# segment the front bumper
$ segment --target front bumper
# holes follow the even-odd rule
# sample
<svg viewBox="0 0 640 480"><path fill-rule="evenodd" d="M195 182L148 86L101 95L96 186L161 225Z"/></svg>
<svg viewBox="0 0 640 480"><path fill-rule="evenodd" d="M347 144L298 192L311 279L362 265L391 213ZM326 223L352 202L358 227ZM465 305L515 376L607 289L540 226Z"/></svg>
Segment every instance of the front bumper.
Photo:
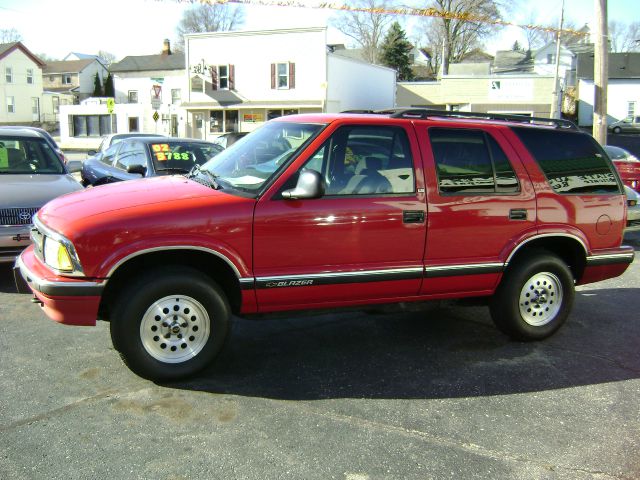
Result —
<svg viewBox="0 0 640 480"><path fill-rule="evenodd" d="M37 297L46 315L54 321L65 324L91 326L95 325L102 292L104 288L104 282L92 281L82 279L57 276L37 259L33 251L33 247L28 247L17 259L14 268L14 274L18 291L26 291L25 285Z"/></svg>

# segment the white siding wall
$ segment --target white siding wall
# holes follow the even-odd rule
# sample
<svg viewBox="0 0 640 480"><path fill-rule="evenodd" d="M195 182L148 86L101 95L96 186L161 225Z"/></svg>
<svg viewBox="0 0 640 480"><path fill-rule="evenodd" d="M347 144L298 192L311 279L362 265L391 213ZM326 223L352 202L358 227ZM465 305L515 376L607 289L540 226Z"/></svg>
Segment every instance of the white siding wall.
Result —
<svg viewBox="0 0 640 480"><path fill-rule="evenodd" d="M86 94L83 96L91 96L94 90L95 75L98 71L102 83L104 86L104 81L107 75L107 71L99 62L95 61L82 70L79 75L79 90L81 94Z"/></svg>
<svg viewBox="0 0 640 480"><path fill-rule="evenodd" d="M78 105L60 105L60 144L61 148L95 148L101 143L101 137L97 136L91 137L86 136L80 137L71 137L69 126L70 117L77 115L104 115L109 114L105 103L90 103ZM155 125L153 120L145 118L143 106L135 103L130 105L116 105L113 114L116 120L117 132L112 133L124 133L129 131L129 117L135 117L139 118L139 131L147 133L155 133ZM156 133L163 133L159 131Z"/></svg>
<svg viewBox="0 0 640 480"><path fill-rule="evenodd" d="M327 98L326 112L331 113L355 109L381 109L390 108L395 105L396 83L396 72L388 68L369 64L334 55L328 55Z"/></svg>
<svg viewBox="0 0 640 480"><path fill-rule="evenodd" d="M627 117L628 102L632 101L636 101L636 112L640 113L640 79L632 79L624 80L610 79L608 84L607 99L607 120L609 124ZM593 125L593 106L595 93L593 80L588 80L580 79L578 87L579 96L578 113L578 121L580 126L589 126Z"/></svg>
<svg viewBox="0 0 640 480"><path fill-rule="evenodd" d="M534 72L539 75L555 75L555 64L556 44L548 44L547 46L537 52L534 59ZM565 76L565 72L572 67L572 60L573 56L571 52L561 46L560 56L559 77L562 80ZM547 63L547 55L552 54L555 60L550 64Z"/></svg>
<svg viewBox="0 0 640 480"><path fill-rule="evenodd" d="M20 50L15 50L0 61L0 123L28 123L34 120L32 112L32 98L37 98L41 99L43 90L42 81L42 69ZM7 97L14 97L15 113L7 113ZM13 76L12 83L7 84L5 76L6 67L11 67ZM33 84L27 84L27 69L33 69Z"/></svg>
<svg viewBox="0 0 640 480"><path fill-rule="evenodd" d="M170 123L162 120L162 116L178 115L179 129L179 135L184 136L185 111L180 106L181 101L171 105L171 89L180 89L182 102L187 94L187 84L184 70L167 70L165 71L141 72L122 72L113 74L114 79L115 99L117 104L128 104L128 91L137 91L139 110L144 118L144 122L141 126L141 131L145 133L153 133L170 134ZM152 118L154 111L151 105L151 99L153 94L152 85L161 85L161 108L157 111L161 118L156 124ZM162 84L151 79L162 78ZM128 131L119 129L119 132Z"/></svg>
<svg viewBox="0 0 640 480"><path fill-rule="evenodd" d="M295 101L324 100L324 88L326 76L326 30L322 28L310 29L252 32L225 32L201 35L186 36L187 47L188 69L191 73L194 66L204 61L206 65L235 65L235 90L247 101ZM295 62L295 89L271 89L271 63ZM203 93L191 92L188 102L210 102L212 98Z"/></svg>

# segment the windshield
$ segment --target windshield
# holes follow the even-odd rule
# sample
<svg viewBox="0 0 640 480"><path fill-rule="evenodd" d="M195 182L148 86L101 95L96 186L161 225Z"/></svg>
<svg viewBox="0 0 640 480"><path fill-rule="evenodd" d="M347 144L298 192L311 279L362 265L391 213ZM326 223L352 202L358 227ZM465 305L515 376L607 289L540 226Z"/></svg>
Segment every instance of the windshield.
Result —
<svg viewBox="0 0 640 480"><path fill-rule="evenodd" d="M54 151L43 139L16 137L6 137L2 136L0 139L0 174L65 174L65 169Z"/></svg>
<svg viewBox="0 0 640 480"><path fill-rule="evenodd" d="M291 158L299 152L304 145L322 129L324 125L283 122L269 122L259 129L237 141L230 147L206 163L202 168L215 176L218 183L251 193L257 193L270 177Z"/></svg>
<svg viewBox="0 0 640 480"><path fill-rule="evenodd" d="M155 172L164 171L189 172L194 165L201 165L219 153L223 151L222 147L218 145L210 143L205 143L177 141L157 141L159 142L150 144L150 148Z"/></svg>

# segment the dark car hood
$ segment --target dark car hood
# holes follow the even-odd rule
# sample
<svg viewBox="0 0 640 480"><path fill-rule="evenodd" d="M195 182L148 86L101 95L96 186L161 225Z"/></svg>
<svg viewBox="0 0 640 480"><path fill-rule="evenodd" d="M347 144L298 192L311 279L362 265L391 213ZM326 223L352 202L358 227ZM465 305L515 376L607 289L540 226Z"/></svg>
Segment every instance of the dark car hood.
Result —
<svg viewBox="0 0 640 480"><path fill-rule="evenodd" d="M82 186L69 175L57 174L9 174L0 176L0 208L22 207L27 208L40 208L46 203L62 195L72 192L82 190Z"/></svg>

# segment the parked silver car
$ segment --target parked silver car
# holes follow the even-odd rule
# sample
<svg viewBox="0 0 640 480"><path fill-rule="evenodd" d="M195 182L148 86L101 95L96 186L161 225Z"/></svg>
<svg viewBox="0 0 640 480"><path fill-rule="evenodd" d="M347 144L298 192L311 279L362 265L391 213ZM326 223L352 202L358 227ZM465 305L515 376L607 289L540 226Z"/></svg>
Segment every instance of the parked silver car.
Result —
<svg viewBox="0 0 640 480"><path fill-rule="evenodd" d="M607 126L610 131L616 134L625 132L628 133L640 133L640 116L633 117L629 117L619 121L613 123Z"/></svg>
<svg viewBox="0 0 640 480"><path fill-rule="evenodd" d="M625 185L625 192L627 199L627 222L625 232L640 231L640 194Z"/></svg>
<svg viewBox="0 0 640 480"><path fill-rule="evenodd" d="M33 216L45 203L63 194L83 189L81 185L69 175L67 169L58 155L38 131L19 128L3 128L0 132L0 263L13 262L18 254L28 245Z"/></svg>

